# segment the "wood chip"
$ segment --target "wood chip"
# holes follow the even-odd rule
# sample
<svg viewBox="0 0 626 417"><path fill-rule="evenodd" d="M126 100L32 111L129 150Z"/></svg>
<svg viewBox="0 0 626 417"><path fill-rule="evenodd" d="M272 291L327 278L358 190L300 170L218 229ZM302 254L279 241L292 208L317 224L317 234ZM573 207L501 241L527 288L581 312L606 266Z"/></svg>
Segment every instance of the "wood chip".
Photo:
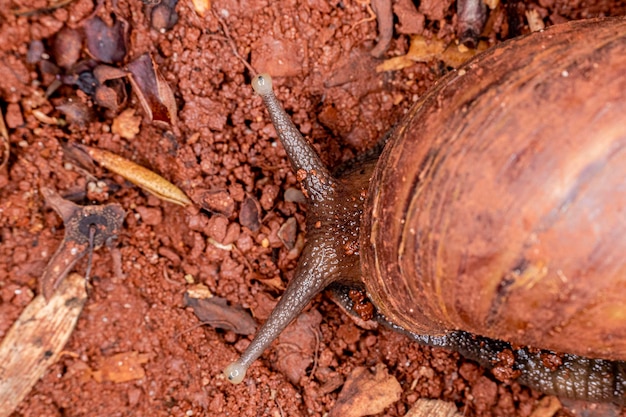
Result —
<svg viewBox="0 0 626 417"><path fill-rule="evenodd" d="M388 407L399 400L402 392L402 388L394 376L390 375L384 365L378 363L373 374L366 367L358 367L353 370L343 387L337 399L336 405L331 411L329 417L359 417L381 413Z"/></svg>
<svg viewBox="0 0 626 417"><path fill-rule="evenodd" d="M423 399L419 399L404 416L407 417L462 417L462 414L458 412L458 410L455 404L439 400Z"/></svg>
<svg viewBox="0 0 626 417"><path fill-rule="evenodd" d="M10 329L0 345L0 413L0 417L9 416L49 367L57 361L61 352L73 330L87 298L84 278L77 274L70 274L60 285L47 303L42 294L33 299Z"/></svg>
<svg viewBox="0 0 626 417"><path fill-rule="evenodd" d="M535 32L543 30L545 28L545 24L539 13L536 9L532 9L525 11L525 15L528 22L528 25L531 32Z"/></svg>

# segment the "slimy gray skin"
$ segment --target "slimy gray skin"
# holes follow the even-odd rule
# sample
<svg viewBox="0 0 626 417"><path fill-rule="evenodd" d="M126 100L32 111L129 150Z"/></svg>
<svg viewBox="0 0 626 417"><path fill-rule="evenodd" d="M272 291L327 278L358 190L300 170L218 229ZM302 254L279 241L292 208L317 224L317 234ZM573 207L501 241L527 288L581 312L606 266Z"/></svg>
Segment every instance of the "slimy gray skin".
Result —
<svg viewBox="0 0 626 417"><path fill-rule="evenodd" d="M360 220L368 184L375 160L367 157L341 174L341 178L334 178L293 124L273 93L271 79L267 74L260 74L252 81L253 88L263 99L279 137L300 180L308 202L307 221L307 242L300 259L294 279L290 282L278 304L241 357L223 371L229 381L236 384L242 382L249 367L318 293L329 287L333 290L334 298L348 310L352 310L352 302L346 293L349 288L363 289L358 245ZM522 372L517 381L547 394L596 402L610 402L621 405L626 404L626 362L587 358L568 354L559 354L561 365L549 368L544 363L544 355L557 355L547 350L512 347L509 343L474 335L461 331L453 331L445 335L435 337L416 334L401 328L375 312L374 319L422 344L456 351L487 368L492 368L500 362L499 355L504 351L513 352L514 362L510 368Z"/></svg>

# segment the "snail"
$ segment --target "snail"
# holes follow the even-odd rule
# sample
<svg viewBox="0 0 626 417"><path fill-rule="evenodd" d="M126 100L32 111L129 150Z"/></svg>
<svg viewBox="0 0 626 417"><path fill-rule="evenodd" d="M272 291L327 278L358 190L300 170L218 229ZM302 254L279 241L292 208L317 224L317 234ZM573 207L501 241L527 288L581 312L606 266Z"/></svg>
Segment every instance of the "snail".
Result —
<svg viewBox="0 0 626 417"><path fill-rule="evenodd" d="M264 74L254 77L253 88L262 98L308 200L307 241L295 274L274 310L240 358L224 370L230 382L241 383L248 368L318 292L329 287L348 308L355 307L348 290L364 290L374 306L374 318L422 343L454 349L485 366L497 368L544 393L591 401L626 404L626 261L626 18L609 18L570 22L501 43L444 76L383 139L384 148L378 159L365 155L338 177L332 175L289 119L273 93L271 77Z"/></svg>

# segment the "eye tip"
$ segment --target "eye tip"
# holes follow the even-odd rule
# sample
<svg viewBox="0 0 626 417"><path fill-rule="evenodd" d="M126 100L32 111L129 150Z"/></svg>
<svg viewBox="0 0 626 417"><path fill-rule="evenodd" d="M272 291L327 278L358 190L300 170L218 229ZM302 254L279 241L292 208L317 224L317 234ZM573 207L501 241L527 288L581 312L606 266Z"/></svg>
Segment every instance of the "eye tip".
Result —
<svg viewBox="0 0 626 417"><path fill-rule="evenodd" d="M258 95L262 96L268 94L272 92L273 85L271 76L265 72L254 77L251 84L254 90Z"/></svg>
<svg viewBox="0 0 626 417"><path fill-rule="evenodd" d="M244 366L237 362L233 362L224 369L223 373L230 382L234 384L238 384L242 382L245 377L247 369Z"/></svg>

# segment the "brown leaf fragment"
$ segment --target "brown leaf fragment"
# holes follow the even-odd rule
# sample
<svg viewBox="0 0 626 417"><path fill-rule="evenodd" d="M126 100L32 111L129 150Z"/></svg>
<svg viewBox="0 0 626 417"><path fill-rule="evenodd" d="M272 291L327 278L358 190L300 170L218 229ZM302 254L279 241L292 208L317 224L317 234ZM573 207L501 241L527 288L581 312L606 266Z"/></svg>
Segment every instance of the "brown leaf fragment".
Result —
<svg viewBox="0 0 626 417"><path fill-rule="evenodd" d="M0 345L0 413L0 417L9 416L31 389L34 384L42 377L50 365L55 363L72 332L86 300L85 279L77 274L70 274L70 276L60 284L58 289L47 302L41 293L32 300L9 330Z"/></svg>
<svg viewBox="0 0 626 417"><path fill-rule="evenodd" d="M378 363L373 374L366 367L358 367L354 369L346 381L334 407L329 414L330 417L359 417L381 413L388 407L399 400L402 392L402 388L396 378L388 373L386 367Z"/></svg>
<svg viewBox="0 0 626 417"><path fill-rule="evenodd" d="M135 138L135 136L140 132L141 117L135 115L135 109L129 108L125 110L113 120L112 131L115 134L119 134L123 138L131 140Z"/></svg>
<svg viewBox="0 0 626 417"><path fill-rule="evenodd" d="M411 43L407 54L387 59L376 67L376 72L390 71L399 70L411 66L416 62L429 62L436 59L443 61L449 67L457 68L476 54L481 51L487 48L487 43L481 41L475 49L469 49L465 46L452 43L448 45L443 41L437 38L429 39L419 35L411 36Z"/></svg>
<svg viewBox="0 0 626 417"><path fill-rule="evenodd" d="M182 206L191 205L191 201L180 188L171 183L161 176L150 170L120 156L107 151L82 145L75 144L74 147L79 149L86 153L103 167L123 177L130 182L149 192L159 198Z"/></svg>
<svg viewBox="0 0 626 417"><path fill-rule="evenodd" d="M93 232L93 250L97 249L112 238L116 237L119 233L126 213L119 204L112 204L93 206L79 206L62 198L55 192L43 187L41 192L49 205L56 211L63 220L65 228L65 236L59 247L48 263L40 279L40 291L48 301L65 277L79 260L86 254L90 245L90 236Z"/></svg>
<svg viewBox="0 0 626 417"><path fill-rule="evenodd" d="M252 231L256 231L260 228L261 224L261 208L260 204L256 198L249 196L244 199L244 200L241 206L239 217L239 221L242 226L246 227Z"/></svg>
<svg viewBox="0 0 626 417"><path fill-rule="evenodd" d="M184 294L184 305L193 309L194 313L202 323L206 323L215 328L229 330L242 335L250 335L255 333L256 329L256 323L249 313L239 307L233 306L229 306L226 300L220 297L202 298L193 298L189 291Z"/></svg>
<svg viewBox="0 0 626 417"><path fill-rule="evenodd" d="M90 54L95 60L109 64L122 62L127 52L124 25L119 19L110 27L101 19L97 15L85 22L83 26L85 34L87 49Z"/></svg>
<svg viewBox="0 0 626 417"><path fill-rule="evenodd" d="M141 354L135 351L130 351L117 354L107 358L101 364L100 369L93 372L92 377L98 382L109 381L119 383L145 378L145 372L142 365L148 362L150 356L146 354Z"/></svg>
<svg viewBox="0 0 626 417"><path fill-rule="evenodd" d="M81 126L86 125L93 117L92 109L77 97L73 97L63 100L65 101L55 107L55 108L63 113L67 122Z"/></svg>
<svg viewBox="0 0 626 417"><path fill-rule="evenodd" d="M426 399L422 398L417 400L404 417L462 417L462 414L458 412L456 404L440 400L432 399Z"/></svg>
<svg viewBox="0 0 626 417"><path fill-rule="evenodd" d="M119 79L127 77L129 73L125 70L107 65L97 65L93 70L93 74L97 81L102 84L108 81Z"/></svg>
<svg viewBox="0 0 626 417"><path fill-rule="evenodd" d="M127 69L130 73L129 79L144 111L151 122L162 125L166 128L170 127L175 127L177 123L177 107L174 95L171 89L159 71L157 65L149 54L143 54L128 65Z"/></svg>
<svg viewBox="0 0 626 417"><path fill-rule="evenodd" d="M297 222L294 217L290 217L280 228L277 234L280 240L282 241L286 248L290 250L294 248L296 240L297 226Z"/></svg>

